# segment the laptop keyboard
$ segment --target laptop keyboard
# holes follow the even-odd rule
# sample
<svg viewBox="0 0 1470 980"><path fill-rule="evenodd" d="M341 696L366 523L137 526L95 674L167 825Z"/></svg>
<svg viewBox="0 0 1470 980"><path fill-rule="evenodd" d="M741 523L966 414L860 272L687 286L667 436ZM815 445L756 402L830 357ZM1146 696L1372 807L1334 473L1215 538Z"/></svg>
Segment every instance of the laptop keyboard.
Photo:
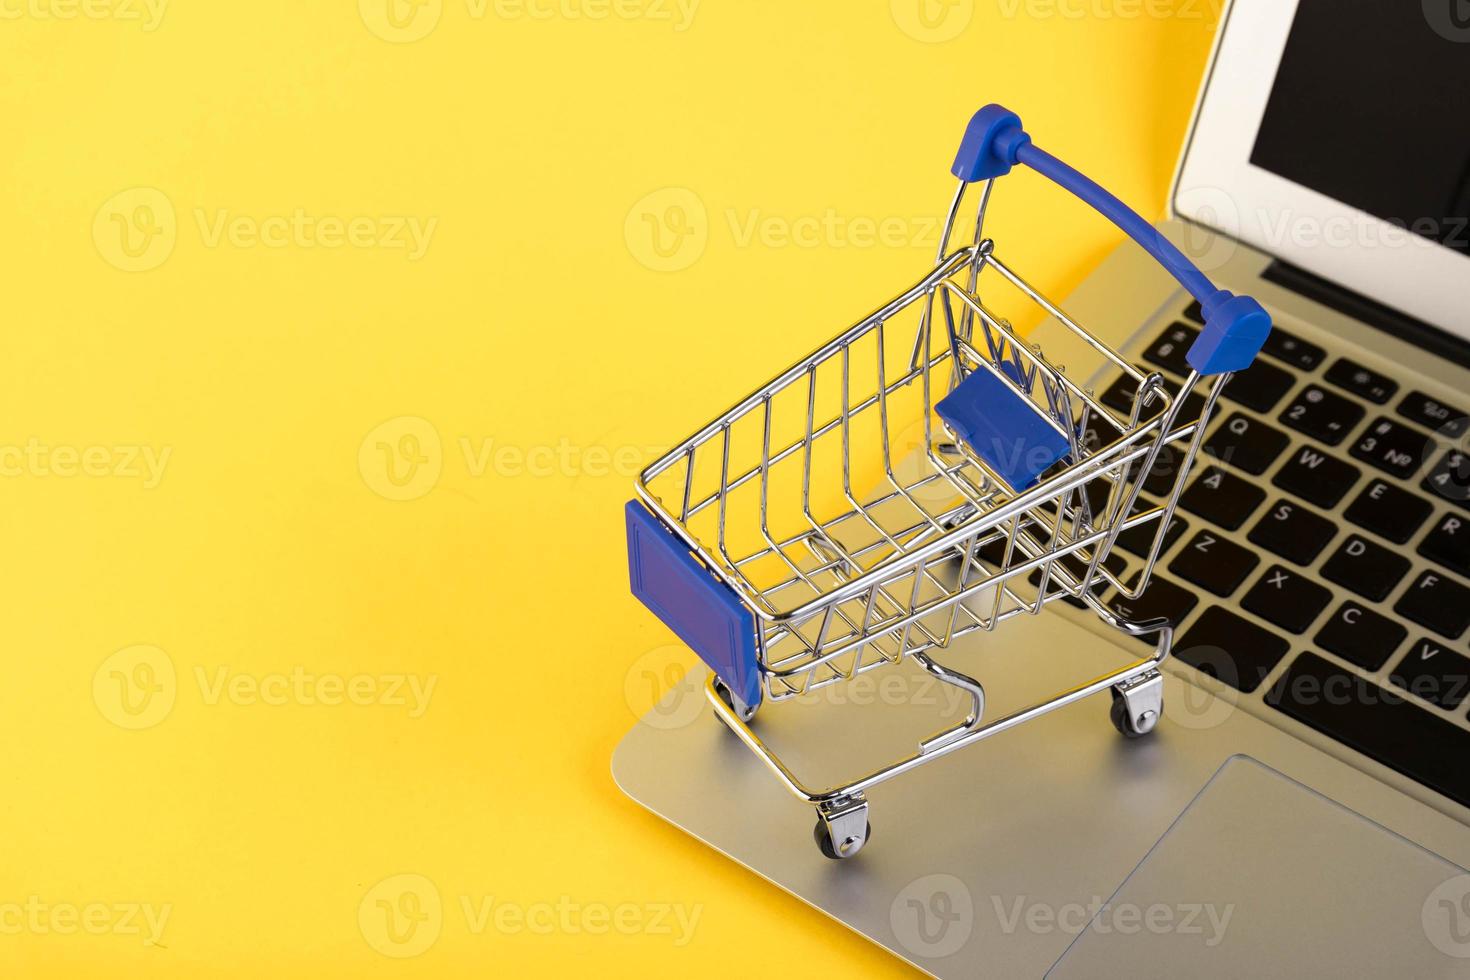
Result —
<svg viewBox="0 0 1470 980"><path fill-rule="evenodd" d="M1417 388L1415 381L1339 356L1278 326L1255 364L1229 382L1204 443L1205 456L1189 479L1147 592L1135 601L1112 595L1112 608L1131 618L1167 617L1179 630L1174 647L1177 660L1459 802L1470 807L1470 651L1464 640L1470 621L1470 458L1456 442L1470 431L1470 416L1445 400ZM1202 323L1197 303L1143 348L1142 360L1178 387L1189 370L1185 356ZM1152 542L1152 526L1120 534L1118 555L1126 556L1133 574ZM1169 492L1178 455L1167 455L1144 490L1156 498ZM1120 376L1100 396L1111 407L1128 411L1132 390ZM1185 410L1197 414L1203 400L1197 398Z"/></svg>

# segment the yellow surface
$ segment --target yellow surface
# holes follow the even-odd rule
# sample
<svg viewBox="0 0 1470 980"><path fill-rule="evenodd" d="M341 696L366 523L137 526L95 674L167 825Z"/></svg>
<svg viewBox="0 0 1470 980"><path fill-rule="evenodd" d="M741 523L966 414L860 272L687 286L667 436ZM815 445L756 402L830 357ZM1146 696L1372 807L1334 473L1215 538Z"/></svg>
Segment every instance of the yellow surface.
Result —
<svg viewBox="0 0 1470 980"><path fill-rule="evenodd" d="M297 0L4 0L0 5L4 306L0 447L6 682L1 689L0 976L749 976L768 955L830 971L894 977L906 969L623 799L608 774L609 755L648 694L693 660L627 593L620 508L639 463L859 316L922 270L950 184L946 169L968 113L989 99L1015 107L1041 141L1157 217L1215 24L1209 0L923 0L845 2L614 0ZM997 195L994 232L1009 258L1048 290L1070 288L1120 237L1030 176Z"/></svg>

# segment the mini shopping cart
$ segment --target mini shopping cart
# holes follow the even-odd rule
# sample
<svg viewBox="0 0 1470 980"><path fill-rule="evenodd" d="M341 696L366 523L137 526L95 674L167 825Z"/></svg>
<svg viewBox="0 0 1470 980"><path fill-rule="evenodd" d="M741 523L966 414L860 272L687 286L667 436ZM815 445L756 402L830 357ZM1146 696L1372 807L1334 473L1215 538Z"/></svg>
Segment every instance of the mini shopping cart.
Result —
<svg viewBox="0 0 1470 980"><path fill-rule="evenodd" d="M701 657L713 672L705 690L717 714L797 797L817 809L816 841L828 858L851 858L870 838L866 791L887 779L1082 698L1111 688L1113 724L1128 737L1152 732L1163 710L1160 665L1170 653L1173 629L1166 620L1131 620L1116 607L1142 595L1211 414L1230 374L1250 366L1272 326L1258 302L1217 288L1181 252L1114 196L1033 144L1015 114L991 104L971 119L952 170L960 183L950 204L935 267L906 291L770 381L646 468L626 512L632 592ZM1034 169L1105 215L1155 257L1201 303L1206 326L1186 357L1191 370L1179 391L1168 390L1161 374L1141 371L1068 317L1004 263L982 231L993 182L1019 164ZM788 700L907 659L970 696L965 721L922 742L913 754L855 780L819 790L800 782L750 726L763 703ZM986 721L982 684L934 658L953 641L1069 597L1126 635L1158 638L1151 656L1004 717ZM1022 338L992 305L1003 292L1036 304L1123 374L1123 397L1100 399ZM1108 559L1123 532L1140 534L1147 554L1136 575L1124 577ZM950 251L966 193L981 183L973 240ZM1140 494L1152 474L1157 503Z"/></svg>

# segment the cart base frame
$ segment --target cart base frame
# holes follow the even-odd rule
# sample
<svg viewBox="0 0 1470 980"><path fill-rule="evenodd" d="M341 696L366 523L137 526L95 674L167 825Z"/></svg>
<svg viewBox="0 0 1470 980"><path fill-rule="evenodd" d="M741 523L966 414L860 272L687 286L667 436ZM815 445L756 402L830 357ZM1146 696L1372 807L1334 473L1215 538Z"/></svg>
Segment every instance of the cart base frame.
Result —
<svg viewBox="0 0 1470 980"><path fill-rule="evenodd" d="M757 707L744 704L712 673L706 683L705 692L716 716L770 769L793 796L816 809L817 821L813 834L824 856L840 860L859 854L871 835L867 791L883 782L935 759L1110 688L1114 700L1110 719L1125 737L1138 738L1154 731L1163 713L1163 679L1159 668L1172 650L1173 627L1165 621L1136 622L1118 616L1091 595L1087 603L1106 622L1133 638L1157 634L1155 652L1149 657L982 725L985 702L983 686L971 677L938 663L925 653L912 655L937 680L961 689L971 697L971 710L963 723L924 740L915 753L853 780L821 789L813 788L794 774L751 727Z"/></svg>

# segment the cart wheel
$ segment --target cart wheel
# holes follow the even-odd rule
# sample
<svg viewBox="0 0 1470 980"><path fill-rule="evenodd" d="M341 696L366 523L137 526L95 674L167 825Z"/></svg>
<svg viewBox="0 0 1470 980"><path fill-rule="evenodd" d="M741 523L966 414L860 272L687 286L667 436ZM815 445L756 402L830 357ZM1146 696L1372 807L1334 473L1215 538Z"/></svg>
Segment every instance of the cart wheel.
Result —
<svg viewBox="0 0 1470 980"><path fill-rule="evenodd" d="M828 823L819 817L813 829L813 837L822 854L830 860L844 860L854 856L872 839L871 822L866 822L862 838L848 837L845 842L846 850L840 852L833 840Z"/></svg>
<svg viewBox="0 0 1470 980"><path fill-rule="evenodd" d="M1135 722L1126 697L1113 688L1110 710L1110 719L1114 727L1126 738L1135 739L1151 734L1156 726L1158 718L1157 712L1152 712L1146 727L1141 727Z"/></svg>
<svg viewBox="0 0 1470 980"><path fill-rule="evenodd" d="M725 704L743 721L748 723L753 719L757 708L745 705L734 697L733 693L729 688L717 675L713 682L716 693ZM715 715L726 728L730 727L719 714Z"/></svg>

